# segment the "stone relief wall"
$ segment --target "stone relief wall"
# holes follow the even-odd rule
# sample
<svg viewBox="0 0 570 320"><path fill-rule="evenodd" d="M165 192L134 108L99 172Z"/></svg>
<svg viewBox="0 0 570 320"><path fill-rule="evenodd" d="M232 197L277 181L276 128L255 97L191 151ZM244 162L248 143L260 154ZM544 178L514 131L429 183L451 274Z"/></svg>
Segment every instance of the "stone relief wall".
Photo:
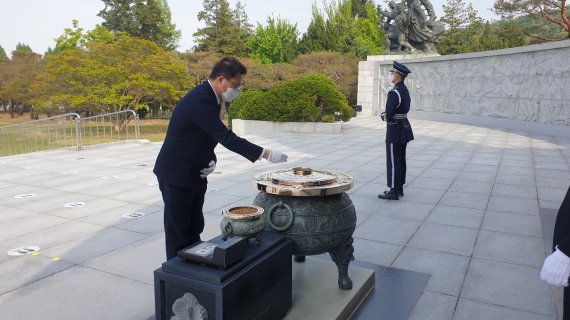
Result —
<svg viewBox="0 0 570 320"><path fill-rule="evenodd" d="M486 117L491 117L563 125L570 125L570 41L566 40L547 44L468 54L444 56L373 56L360 63L359 70L358 104L363 105L363 114L378 115L384 110L386 93L391 87L386 78L393 60L405 63L413 72L406 81L412 97L412 110Z"/></svg>

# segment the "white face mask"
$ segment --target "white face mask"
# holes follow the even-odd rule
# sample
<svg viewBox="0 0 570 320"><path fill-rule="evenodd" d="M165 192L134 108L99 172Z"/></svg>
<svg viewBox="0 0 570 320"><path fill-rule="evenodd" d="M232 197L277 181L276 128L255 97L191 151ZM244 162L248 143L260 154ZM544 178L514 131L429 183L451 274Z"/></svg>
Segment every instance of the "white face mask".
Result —
<svg viewBox="0 0 570 320"><path fill-rule="evenodd" d="M393 73L389 73L387 77L387 81L390 83L392 83L394 81L394 77L395 78Z"/></svg>
<svg viewBox="0 0 570 320"><path fill-rule="evenodd" d="M236 88L228 88L224 93L223 91L222 97L225 102L230 102L234 100L240 93L240 89Z"/></svg>

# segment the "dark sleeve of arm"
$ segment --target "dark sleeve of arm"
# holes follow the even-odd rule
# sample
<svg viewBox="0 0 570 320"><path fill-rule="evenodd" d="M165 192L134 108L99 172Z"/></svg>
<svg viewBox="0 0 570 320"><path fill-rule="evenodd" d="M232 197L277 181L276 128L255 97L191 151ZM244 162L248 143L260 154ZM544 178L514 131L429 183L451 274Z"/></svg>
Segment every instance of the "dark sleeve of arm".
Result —
<svg viewBox="0 0 570 320"><path fill-rule="evenodd" d="M558 212L557 217L555 228L555 233L560 232L562 236L558 244L558 248L564 253L568 256L570 256L570 188L569 188L565 197Z"/></svg>
<svg viewBox="0 0 570 320"><path fill-rule="evenodd" d="M400 104L398 94L394 91L389 91L387 96L386 109L386 118L388 121L392 120L397 106Z"/></svg>
<svg viewBox="0 0 570 320"><path fill-rule="evenodd" d="M245 139L239 137L225 126L219 117L219 113L212 106L204 106L201 111L196 113L196 122L199 127L210 135L215 140L228 149L243 156L252 162L258 160L263 151L263 148L250 142Z"/></svg>

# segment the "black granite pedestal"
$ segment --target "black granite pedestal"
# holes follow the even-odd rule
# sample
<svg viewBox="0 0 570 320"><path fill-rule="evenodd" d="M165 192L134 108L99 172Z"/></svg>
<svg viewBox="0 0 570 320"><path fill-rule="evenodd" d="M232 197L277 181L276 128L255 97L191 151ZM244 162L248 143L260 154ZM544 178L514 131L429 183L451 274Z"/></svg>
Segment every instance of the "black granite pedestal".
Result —
<svg viewBox="0 0 570 320"><path fill-rule="evenodd" d="M162 267L154 271L156 319L164 320L177 319L217 319L222 320L281 319L291 306L292 300L292 266L291 257L294 245L292 241L276 233L265 231L261 243L257 245L255 239L249 239L245 257L241 260L226 270L183 260L177 257L163 263Z"/></svg>

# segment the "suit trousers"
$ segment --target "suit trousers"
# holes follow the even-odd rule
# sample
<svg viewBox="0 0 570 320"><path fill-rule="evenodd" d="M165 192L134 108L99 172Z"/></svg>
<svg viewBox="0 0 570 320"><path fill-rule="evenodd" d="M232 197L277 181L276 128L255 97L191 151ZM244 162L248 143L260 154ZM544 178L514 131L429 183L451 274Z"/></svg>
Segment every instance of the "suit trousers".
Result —
<svg viewBox="0 0 570 320"><path fill-rule="evenodd" d="M406 151L407 143L386 143L386 152L387 160L386 158L387 172L387 186L390 188L397 188L401 190L405 184L406 172Z"/></svg>
<svg viewBox="0 0 570 320"><path fill-rule="evenodd" d="M159 180L159 185L164 203L164 224L166 253L167 261L177 256L178 251L201 240L200 235L204 228L204 223L203 208L204 198L207 188L207 182L196 189L190 189L182 188L168 184L163 181Z"/></svg>

